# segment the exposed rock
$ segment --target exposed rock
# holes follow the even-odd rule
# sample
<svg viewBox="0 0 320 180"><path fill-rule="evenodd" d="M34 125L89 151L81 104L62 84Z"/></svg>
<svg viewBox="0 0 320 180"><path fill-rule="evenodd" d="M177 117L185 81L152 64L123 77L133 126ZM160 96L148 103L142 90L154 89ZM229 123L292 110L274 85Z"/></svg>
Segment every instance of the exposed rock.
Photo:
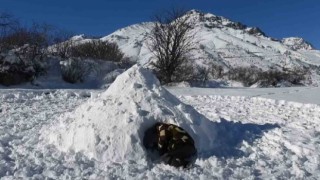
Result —
<svg viewBox="0 0 320 180"><path fill-rule="evenodd" d="M247 28L246 31L247 32L252 35L265 36L267 35L259 28L257 27L253 27L251 28Z"/></svg>
<svg viewBox="0 0 320 180"><path fill-rule="evenodd" d="M293 50L312 50L314 49L311 43L308 42L302 38L296 37L289 37L291 38L286 38L282 39L281 43L282 42L285 45L289 47Z"/></svg>

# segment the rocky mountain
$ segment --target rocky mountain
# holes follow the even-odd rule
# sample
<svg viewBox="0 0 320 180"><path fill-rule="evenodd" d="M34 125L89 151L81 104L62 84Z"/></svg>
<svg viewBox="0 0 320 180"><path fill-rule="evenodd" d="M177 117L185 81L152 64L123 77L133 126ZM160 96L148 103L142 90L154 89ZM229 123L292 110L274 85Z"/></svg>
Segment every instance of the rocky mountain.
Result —
<svg viewBox="0 0 320 180"><path fill-rule="evenodd" d="M217 16L209 13L203 13L195 10L191 10L185 16L190 16L196 25L193 31L197 32L194 40L199 48L197 52L194 52L195 56L199 59L196 63L202 66L213 64L219 65L226 69L237 67L254 67L265 71L271 69L280 69L311 68L313 76L311 76L310 84L320 81L319 74L320 58L320 51L313 48L312 45L301 38L286 38L281 41L268 36L259 27L249 27L239 22L235 22L221 16ZM152 56L147 47L148 35L152 28L152 23L148 22L134 25L120 29L109 35L102 38L100 40L114 42L118 44L120 48L127 56L141 64L148 65Z"/></svg>
<svg viewBox="0 0 320 180"><path fill-rule="evenodd" d="M297 37L289 37L291 38L286 38L282 39L281 43L282 42L285 45L289 47L294 50L314 50L313 46L308 42L301 38Z"/></svg>

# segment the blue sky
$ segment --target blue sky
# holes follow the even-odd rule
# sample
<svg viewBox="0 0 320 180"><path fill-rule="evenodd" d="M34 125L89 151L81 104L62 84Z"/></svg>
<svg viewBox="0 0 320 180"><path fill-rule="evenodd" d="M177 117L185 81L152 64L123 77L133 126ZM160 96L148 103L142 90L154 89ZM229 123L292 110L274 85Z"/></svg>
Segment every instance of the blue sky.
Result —
<svg viewBox="0 0 320 180"><path fill-rule="evenodd" d="M169 8L178 6L187 9L197 9L201 11L223 16L235 21L238 21L250 26L258 26L269 36L277 38L296 36L302 37L313 44L316 48L320 49L320 0L90 0L9 0L0 0L0 12L8 12L14 15L27 25L34 21L41 22L45 22L73 32L77 34L96 35L100 36L109 34L118 29L133 24L150 20L153 14Z"/></svg>

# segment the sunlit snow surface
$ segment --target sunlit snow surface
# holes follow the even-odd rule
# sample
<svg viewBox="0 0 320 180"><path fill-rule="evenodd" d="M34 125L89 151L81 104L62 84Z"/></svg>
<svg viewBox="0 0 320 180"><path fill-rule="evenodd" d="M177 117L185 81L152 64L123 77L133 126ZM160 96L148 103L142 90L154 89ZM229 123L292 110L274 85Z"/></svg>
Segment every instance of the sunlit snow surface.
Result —
<svg viewBox="0 0 320 180"><path fill-rule="evenodd" d="M288 95L291 89L266 89L262 94L270 92L269 99L258 97L259 93L245 97L238 94L247 94L247 90L243 89L228 90L232 96L203 92L198 88L199 95L174 91L182 101L193 106L210 120L217 120L221 126L218 133L221 140L217 142L223 147L228 147L211 156L197 160L194 166L186 170L177 169L163 164L140 164L136 162L104 164L89 158L80 153L71 152L65 153L60 152L54 147L43 142L39 142L40 129L59 117L63 113L70 112L89 99L97 97L100 91L76 90L0 90L0 178L5 179L42 179L46 178L59 179L150 179L161 179L165 178L178 179L210 179L219 178L224 179L228 178L240 179L245 178L252 179L256 177L264 179L269 178L299 178L320 179L320 106L313 104L292 103ZM320 89L304 90L302 94L312 93L316 98ZM281 96L288 101L272 100L272 92L278 100Z"/></svg>
<svg viewBox="0 0 320 180"><path fill-rule="evenodd" d="M44 140L49 126L56 127L60 119L67 114L73 114L82 121L74 126L75 132L79 130L77 125L86 125L91 116L82 117L87 104L100 111L92 111L89 115L95 116L94 112L102 113L107 107L96 107L94 102L102 102L107 99L98 99L104 92L100 90L81 90L77 88L100 87L100 82L91 83L73 87L67 84L62 84L60 73L53 67L50 78L39 82L39 88L76 88L72 90L50 90L0 89L0 179L291 179L320 179L320 88L308 87L295 88L241 89L168 88L169 92L177 96L183 103L176 101L178 105L176 110L171 112L182 112L179 116L190 120L189 114L183 114L184 108L189 109L193 108L181 104L185 103L190 105L215 124L216 128L212 129L216 145L212 152L200 156L192 167L185 169L179 169L157 162L131 160L123 162L113 162L113 157L104 158L109 162L105 162L89 157L100 157L95 155L90 155L90 150L96 148L95 143L91 144L86 141L79 143L68 146L60 143L70 142L57 140L58 148ZM218 64L228 67L249 66L254 65L265 70L273 66L286 67L300 66L304 64L319 65L320 52L316 50L294 50L278 41L274 41L266 37L258 35L250 35L244 31L227 27L215 28L215 22L204 21L198 24L195 31L199 31L199 42L202 46L202 50L196 56L216 59ZM127 55L143 64L148 64L150 55L146 46L147 34L151 24L147 23L125 28L101 39L117 43ZM133 101L127 104L119 104L119 109L113 107L114 114L121 118L121 106L130 110L136 110L139 104L135 107ZM312 84L316 85L320 82L319 75L315 74L312 78ZM136 143L138 157L142 157L144 150ZM89 151L75 152L68 147L78 147ZM146 96L129 91L137 99L142 99ZM164 98L158 97L159 100L149 102L161 102L173 96L168 95ZM83 138L92 139L92 134L80 133ZM132 97L122 93L117 100ZM139 107L157 109L147 103ZM145 89L141 85L133 83L135 89ZM126 145L126 141L113 141L109 142ZM63 128L56 131L68 129L67 124L61 124ZM137 116L146 114L145 110L138 112ZM125 85L120 93L128 92ZM161 112L149 111L160 115ZM224 25L229 20L223 20ZM56 83L52 83L52 76ZM99 132L109 134L113 132ZM112 125L118 126L114 121ZM64 148L65 152L58 150ZM119 89L114 88L114 93ZM77 39L81 41L80 35ZM170 105L170 101L166 105Z"/></svg>

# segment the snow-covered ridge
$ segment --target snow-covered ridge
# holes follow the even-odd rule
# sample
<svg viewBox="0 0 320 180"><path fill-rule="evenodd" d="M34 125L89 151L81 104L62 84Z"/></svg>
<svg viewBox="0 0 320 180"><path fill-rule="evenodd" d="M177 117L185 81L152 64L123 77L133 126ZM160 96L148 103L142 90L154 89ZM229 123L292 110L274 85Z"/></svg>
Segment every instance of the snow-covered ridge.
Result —
<svg viewBox="0 0 320 180"><path fill-rule="evenodd" d="M294 50L314 50L313 46L311 45L312 44L306 41L302 38L296 37L289 37L291 38L286 38L282 39L281 43L282 42L285 45L293 49Z"/></svg>
<svg viewBox="0 0 320 180"><path fill-rule="evenodd" d="M195 42L198 42L202 49L197 56L204 58L213 58L215 63L223 64L228 67L249 66L255 65L254 66L266 69L277 66L281 67L286 66L288 67L301 66L301 61L306 65L310 63L313 64L320 65L320 58L317 60L313 60L304 54L299 53L296 49L293 49L280 41L275 41L274 38L267 37L263 31L257 27L248 27L241 23L232 21L226 18L208 13L204 13L194 10L187 13L196 24L194 31L198 33ZM152 27L152 23L141 23L121 29L101 39L116 42L125 53L144 64L150 60L150 53L147 48L147 37ZM315 53L307 51L311 54Z"/></svg>
<svg viewBox="0 0 320 180"><path fill-rule="evenodd" d="M226 27L231 28L237 30L243 30L246 32L247 32L252 35L261 36L266 36L264 32L260 29L257 27L246 27L248 26L241 23L232 21L231 20L221 16L217 16L213 14L208 13L204 13L196 10L192 10L188 12L187 11L186 15L191 17L192 20L195 20L199 22L204 23L205 26L209 28L222 28Z"/></svg>
<svg viewBox="0 0 320 180"><path fill-rule="evenodd" d="M236 67L255 67L266 71L272 68L280 70L285 69L308 68L312 67L311 71L312 79L307 85L318 85L320 77L315 67L320 67L320 51L312 49L312 46L302 39L290 38L283 41L279 41L265 35L263 31L257 27L249 27L241 23L232 21L223 17L208 13L204 13L194 10L192 10L187 13L195 23L195 27L193 31L197 32L194 41L200 49L193 54L199 59L195 64L202 66L207 66L214 64L222 66L224 70ZM100 39L104 41L109 41L117 43L126 56L143 65L148 65L152 58L152 54L148 48L148 36L152 27L152 22L137 24L120 29L111 34Z"/></svg>

